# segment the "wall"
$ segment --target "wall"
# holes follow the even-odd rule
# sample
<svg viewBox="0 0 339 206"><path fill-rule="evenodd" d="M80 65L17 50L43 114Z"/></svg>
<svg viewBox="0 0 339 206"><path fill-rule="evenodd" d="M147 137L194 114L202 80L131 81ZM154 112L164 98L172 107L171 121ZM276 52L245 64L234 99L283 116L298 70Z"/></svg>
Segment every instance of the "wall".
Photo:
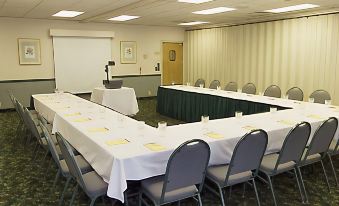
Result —
<svg viewBox="0 0 339 206"><path fill-rule="evenodd" d="M91 30L102 31L115 31L115 37L112 42L112 59L116 61L116 65L112 71L112 75L116 76L125 75L140 75L140 66L142 70L141 74L160 74L154 68L157 62L161 62L161 42L164 41L184 42L184 32L183 28L143 26L102 23L81 23L69 21L53 20L39 20L15 18L0 18L0 26L1 30L0 35L0 81L4 85L7 80L19 80L42 79L54 79L54 73L53 50L52 39L49 35L49 29ZM41 65L19 65L18 58L18 53L17 38L39 38L41 42ZM137 41L137 64L120 64L120 41ZM1 108L7 108L11 106L7 104L8 99L3 99L5 95L0 95L0 102L4 102ZM35 90L26 92L29 93L35 93ZM51 88L46 88L46 92L51 90Z"/></svg>
<svg viewBox="0 0 339 206"><path fill-rule="evenodd" d="M190 31L186 33L185 55L187 56L184 66L184 77L185 81L193 82L199 78L205 78L208 84L214 79L219 79L223 85L230 81L236 81L241 86L248 82L254 82L257 86L257 91L263 91L268 86L275 83L281 87L284 94L289 87L298 86L304 90L305 98L313 91L317 89L324 89L330 92L335 103L339 105L339 14L312 17L237 26L202 30Z"/></svg>

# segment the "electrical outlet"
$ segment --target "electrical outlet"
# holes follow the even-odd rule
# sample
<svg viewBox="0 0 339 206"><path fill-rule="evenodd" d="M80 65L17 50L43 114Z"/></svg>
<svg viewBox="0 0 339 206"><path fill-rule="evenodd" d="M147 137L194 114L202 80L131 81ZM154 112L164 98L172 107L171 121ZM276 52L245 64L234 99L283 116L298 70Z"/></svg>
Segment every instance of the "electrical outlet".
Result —
<svg viewBox="0 0 339 206"><path fill-rule="evenodd" d="M152 94L151 90L148 90L148 96L151 96Z"/></svg>

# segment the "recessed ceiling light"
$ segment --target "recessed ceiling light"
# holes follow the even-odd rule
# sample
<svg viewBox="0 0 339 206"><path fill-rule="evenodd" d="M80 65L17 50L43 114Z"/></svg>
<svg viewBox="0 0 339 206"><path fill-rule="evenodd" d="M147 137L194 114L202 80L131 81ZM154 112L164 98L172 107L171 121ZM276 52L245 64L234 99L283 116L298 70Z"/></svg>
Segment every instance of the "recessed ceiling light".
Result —
<svg viewBox="0 0 339 206"><path fill-rule="evenodd" d="M178 2L189 3L198 4L212 1L214 0L178 0Z"/></svg>
<svg viewBox="0 0 339 206"><path fill-rule="evenodd" d="M51 16L60 17L75 17L84 13L85 12L73 11L63 10L61 11L60 11L53 15Z"/></svg>
<svg viewBox="0 0 339 206"><path fill-rule="evenodd" d="M282 13L285 12L301 10L314 8L319 7L319 5L309 4L299 4L301 5L296 5L287 7L279 8L270 10L266 10L266 12L278 13Z"/></svg>
<svg viewBox="0 0 339 206"><path fill-rule="evenodd" d="M120 16L114 17L107 20L116 21L126 21L138 18L141 16L132 16L126 15L122 15Z"/></svg>
<svg viewBox="0 0 339 206"><path fill-rule="evenodd" d="M187 26L196 25L209 23L210 22L196 21L194 21L192 22L181 23L177 25Z"/></svg>
<svg viewBox="0 0 339 206"><path fill-rule="evenodd" d="M202 15L214 14L226 12L235 10L237 9L232 8L222 7L219 7L215 8L204 10L192 12L192 13L197 14L204 14Z"/></svg>

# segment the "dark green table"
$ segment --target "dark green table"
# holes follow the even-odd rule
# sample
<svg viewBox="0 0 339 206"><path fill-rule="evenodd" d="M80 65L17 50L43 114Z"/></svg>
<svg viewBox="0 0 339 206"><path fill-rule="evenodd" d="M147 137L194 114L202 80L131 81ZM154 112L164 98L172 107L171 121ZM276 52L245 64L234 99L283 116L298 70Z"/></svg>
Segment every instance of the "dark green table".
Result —
<svg viewBox="0 0 339 206"><path fill-rule="evenodd" d="M289 109L289 108L282 107L274 105L235 99L229 98L206 94L202 94L193 92L183 91L163 87L159 87L157 95L157 112L161 114L169 117L187 122L195 122L200 121L202 115L208 115L212 119L218 119L222 118L233 117L236 111L242 111L244 115L266 112L270 111L270 107L276 107L278 110Z"/></svg>

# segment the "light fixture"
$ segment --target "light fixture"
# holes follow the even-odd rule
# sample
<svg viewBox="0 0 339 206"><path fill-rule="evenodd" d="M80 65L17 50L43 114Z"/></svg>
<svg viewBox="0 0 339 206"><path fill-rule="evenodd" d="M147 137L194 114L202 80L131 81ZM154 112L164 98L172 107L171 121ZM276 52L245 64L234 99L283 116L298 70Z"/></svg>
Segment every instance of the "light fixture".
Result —
<svg viewBox="0 0 339 206"><path fill-rule="evenodd" d="M139 18L141 16L137 16L123 15L119 15L121 16L113 17L107 20L116 21L126 21Z"/></svg>
<svg viewBox="0 0 339 206"><path fill-rule="evenodd" d="M187 26L196 25L209 23L210 22L196 21L192 21L194 22L189 22L177 24L183 26Z"/></svg>
<svg viewBox="0 0 339 206"><path fill-rule="evenodd" d="M58 13L52 15L52 16L59 17L67 17L69 18L78 16L84 13L85 12L73 11L64 10L57 12Z"/></svg>
<svg viewBox="0 0 339 206"><path fill-rule="evenodd" d="M265 11L265 12L280 13L294 11L308 9L319 7L319 5L309 4L299 4L301 5L297 5L285 7L279 8L268 10Z"/></svg>
<svg viewBox="0 0 339 206"><path fill-rule="evenodd" d="M198 11L193 12L191 13L198 14L204 14L202 15L214 14L226 12L235 10L237 9L225 7L217 7L215 8L209 9Z"/></svg>
<svg viewBox="0 0 339 206"><path fill-rule="evenodd" d="M214 0L178 0L178 2L189 3L197 4L209 2Z"/></svg>

